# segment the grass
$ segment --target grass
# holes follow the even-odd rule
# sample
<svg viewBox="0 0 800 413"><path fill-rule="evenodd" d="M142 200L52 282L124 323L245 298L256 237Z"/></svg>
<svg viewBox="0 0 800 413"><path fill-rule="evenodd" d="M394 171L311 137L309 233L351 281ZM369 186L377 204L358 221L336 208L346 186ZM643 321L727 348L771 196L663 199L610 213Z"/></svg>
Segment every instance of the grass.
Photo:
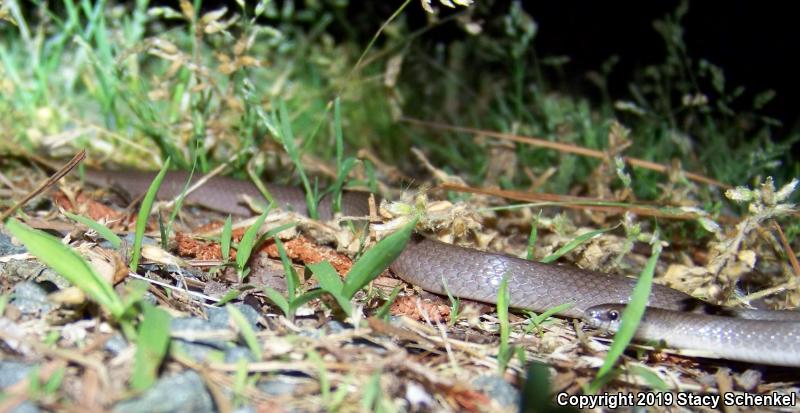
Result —
<svg viewBox="0 0 800 413"><path fill-rule="evenodd" d="M647 306L652 286L655 269L662 250L659 238L655 236L652 241L652 253L641 273L631 294L630 300L622 314L620 329L614 334L614 339L602 366L598 371L596 379L590 384L588 392L592 394L596 393L599 389L613 378L612 369L618 361L625 349L632 340Z"/></svg>
<svg viewBox="0 0 800 413"><path fill-rule="evenodd" d="M239 331L239 333L257 361L263 359L263 352L261 348L261 344L258 340L256 333L253 328L239 309L231 305L227 305L226 308L231 319Z"/></svg>
<svg viewBox="0 0 800 413"><path fill-rule="evenodd" d="M506 273L501 281L497 300L497 312L500 330L500 337L497 356L498 366L498 373L502 375L505 372L514 350L510 343L510 335L509 308L510 304L508 280L508 276Z"/></svg>
<svg viewBox="0 0 800 413"><path fill-rule="evenodd" d="M122 243L122 239L106 226L88 218L83 216L64 211L64 215L73 220L90 228L99 234L104 239L108 241L114 249L119 249Z"/></svg>
<svg viewBox="0 0 800 413"><path fill-rule="evenodd" d="M13 218L5 221L5 227L13 236L21 241L30 252L51 268L68 280L72 284L77 286L110 312L114 318L121 319L125 312L125 307L122 301L114 291L109 281L105 279L77 253L72 249L53 236L31 228Z"/></svg>
<svg viewBox="0 0 800 413"><path fill-rule="evenodd" d="M135 366L131 379L131 388L136 391L144 391L153 385L157 380L160 367L167 353L170 342L170 316L166 311L149 305L145 305L142 314L142 320L138 328Z"/></svg>
<svg viewBox="0 0 800 413"><path fill-rule="evenodd" d="M329 262L325 261L307 266L313 275L318 279L321 289L332 295L343 311L350 317L353 313L353 309L350 303L356 293L365 287L380 274L387 269L392 262L399 256L408 242L418 221L415 219L382 240L365 252L353 265L343 283L338 274Z"/></svg>
<svg viewBox="0 0 800 413"><path fill-rule="evenodd" d="M349 188L409 189L435 175L462 178L467 185L507 190L579 195L602 200L584 203L566 199L498 208L475 196L450 191L440 195L453 201L472 200L487 225L523 222L489 229L528 235L527 258L574 260L593 247L606 248L615 268L638 268L635 244L650 237L654 224L676 248L663 259L685 263L680 251L720 252L729 267L752 252L770 261L772 249L752 235L778 219L791 241L800 225L785 207L797 196L781 189L800 169L787 150L800 136L759 113L774 92L764 91L748 111L734 112L740 89L726 81L723 69L688 52L681 28L688 2L654 23L665 48L664 60L645 67L631 82L628 96L610 96L604 81L613 74L613 61L597 70L598 99L567 93L553 82L566 60L537 54L537 24L517 2L504 9L488 1L457 9L419 30L412 29L407 16L415 2L405 2L387 18L366 28L344 17L341 2L309 2L298 9L267 1L245 7L211 10L200 1L184 1L176 8L69 0L58 6L35 2L23 11L18 2L3 2L0 17L0 152L24 159L46 147L56 154L87 148L92 163L110 162L147 169L191 169L203 174L226 163L232 176L254 179L269 175L273 181L303 186L312 217L326 194L340 211L342 191ZM308 265L322 289L304 291L279 238L275 240L287 279L286 295L267 287L264 294L281 311L290 328L275 327L273 340L294 339L291 350L274 350L234 314L242 340L260 360L313 377L321 390L293 403L316 402L344 411L353 402L367 410L394 411L397 394L386 378L405 377L424 384L457 411L474 396L448 384L452 378L481 374L486 361L450 342L439 345L431 331L417 331L422 340L403 338L426 354L439 354L446 362L421 370L413 358L376 362L358 352L344 372L335 346L352 346L351 341L314 342L295 333L308 318L296 315L299 309L327 292L347 316L358 308L385 320L400 287L372 309L370 300L353 305L355 294L377 277L408 241L413 223L363 253L343 282L328 263ZM120 322L129 338L139 338L131 387L144 390L156 380L164 363L176 363L166 353L170 338L163 332L169 317L157 308L140 305L143 286L121 297L62 241L11 220L5 226L47 265L65 275ZM567 337L562 323L541 324L560 307L536 316L518 330L501 303L499 345L490 343L501 373L523 375L524 364L512 356L540 357L554 329ZM220 240L223 264L234 267L241 282L247 280L247 263L259 244L287 226L259 235L265 214L234 244L230 217L225 221ZM682 169L732 185L763 183L766 176L775 176L772 201L764 188L736 191L735 203L721 197L720 190L677 173L668 174L637 167L631 158L667 165L679 159ZM139 269L138 255L158 183L157 179L140 207L131 270ZM233 386L237 400L246 400L258 368L237 366ZM715 227L725 216L756 209L733 237ZM464 30L471 24L482 26L482 33L437 40L436 29L443 26ZM663 388L664 377L628 366L652 388ZM619 339L599 375L610 374L626 342ZM535 330L538 345L523 348L513 342L511 330L525 336ZM174 229L180 201L161 230L165 247ZM438 171L424 170L408 149L417 147ZM469 323L469 311L457 310L459 300L451 296L453 318ZM512 135L552 143L543 147L498 137ZM651 278L658 254L654 250L641 279ZM117 236L88 221L73 217L112 240ZM604 215L611 208L639 215ZM688 219L671 220L686 215L685 206L697 208ZM455 332L465 323L452 323L446 331ZM244 286L222 301L240 296ZM530 208L544 208L535 219ZM10 295L0 294L2 308ZM355 338L381 341L373 335Z"/></svg>
<svg viewBox="0 0 800 413"><path fill-rule="evenodd" d="M137 218L134 242L129 268L136 273L141 255L142 245L144 234L153 206L155 199L165 175L169 168L171 158L167 158L166 162L154 179L151 184L142 201Z"/></svg>
<svg viewBox="0 0 800 413"><path fill-rule="evenodd" d="M267 212L260 214L254 223L246 230L239 243L237 251L236 262L237 274L239 279L242 280L247 276L249 269L246 265L248 262L258 240L258 232L260 231L267 216Z"/></svg>
<svg viewBox="0 0 800 413"><path fill-rule="evenodd" d="M137 343L136 359L131 379L131 385L134 390L142 391L150 387L156 381L158 369L166 354L169 343L169 315L165 311L145 304L142 311L142 319L137 332L133 334L133 323L138 312L132 308L140 302L143 292L129 294L125 303L112 288L110 281L104 278L85 260L74 250L48 234L32 229L12 218L6 221L5 228L22 242L31 253L89 296L104 308L120 326L129 339L135 339Z"/></svg>

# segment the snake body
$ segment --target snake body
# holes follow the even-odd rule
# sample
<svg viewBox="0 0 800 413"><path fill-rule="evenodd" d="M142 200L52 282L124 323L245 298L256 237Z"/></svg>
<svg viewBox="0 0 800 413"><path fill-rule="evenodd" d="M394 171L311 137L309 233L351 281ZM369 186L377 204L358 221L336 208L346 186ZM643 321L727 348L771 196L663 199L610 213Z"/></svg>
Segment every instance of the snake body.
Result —
<svg viewBox="0 0 800 413"><path fill-rule="evenodd" d="M453 296L494 304L502 277L508 276L511 307L542 312L557 305L569 303L573 306L559 314L567 317L582 318L592 325L615 329L618 323L609 322L618 306L626 304L635 283L633 279L566 266L544 264L505 255L461 247L436 241L417 235L412 238L405 249L389 268L401 279L433 293L444 294L446 288ZM743 310L711 305L679 291L660 285L653 285L645 318L638 331L638 337L645 340L658 339L678 348L697 350L721 358L760 363L800 367L800 312L786 311ZM186 201L210 209L235 215L249 216L253 213L242 201L242 195L263 200L261 193L252 183L215 175L187 196ZM86 172L86 180L97 186L118 188L131 197L138 197L146 192L156 174L148 172L123 172L92 170ZM307 215L305 194L298 188L269 184L266 188L282 207ZM189 175L182 172L169 172L165 176L158 194L158 199L172 199L183 191ZM368 214L367 193L344 192L342 202L343 214L356 216ZM331 219L330 201L323 199L317 208L321 219ZM765 352L777 354L773 357L764 357Z"/></svg>
<svg viewBox="0 0 800 413"><path fill-rule="evenodd" d="M661 342L670 347L708 352L717 357L766 364L790 366L798 366L797 356L800 352L800 322L792 321L770 321L746 319L725 316L680 312L651 307L647 308L635 335L639 340ZM618 304L601 304L587 309L585 319L593 326L610 330L618 330L620 323L620 318L625 306Z"/></svg>

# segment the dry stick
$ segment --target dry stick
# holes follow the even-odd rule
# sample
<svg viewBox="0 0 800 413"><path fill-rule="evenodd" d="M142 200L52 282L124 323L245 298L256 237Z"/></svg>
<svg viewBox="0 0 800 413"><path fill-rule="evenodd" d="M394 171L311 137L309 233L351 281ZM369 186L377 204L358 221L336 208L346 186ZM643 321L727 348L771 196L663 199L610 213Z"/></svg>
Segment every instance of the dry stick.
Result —
<svg viewBox="0 0 800 413"><path fill-rule="evenodd" d="M415 125L429 128L474 134L488 136L500 139L524 143L534 146L549 148L563 152L601 159L607 159L607 154L603 151L567 144L549 141L545 139L517 135L473 128L456 126L424 121L412 118L402 117L401 121ZM632 157L622 156L623 160L633 166L651 170L666 174L669 170L668 166ZM727 189L733 188L731 186L699 174L684 171L685 176L689 179L711 185Z"/></svg>
<svg viewBox="0 0 800 413"><path fill-rule="evenodd" d="M558 202L560 207L583 210L589 209L600 212L619 213L630 211L638 215L672 219L686 220L697 219L700 215L693 213L672 213L663 211L655 208L630 205L632 206L595 205L598 203L609 202L605 200L592 198L556 195L547 193L529 193L488 188L477 188L466 186L451 184L441 184L436 187L446 190L449 190L502 197L503 198L527 202Z"/></svg>
<svg viewBox="0 0 800 413"><path fill-rule="evenodd" d="M43 182L36 188L29 193L22 199L0 216L0 222L5 222L5 220L20 208L26 204L32 199L48 188L56 183L73 169L86 158L86 152L85 149L78 153L65 165Z"/></svg>
<svg viewBox="0 0 800 413"><path fill-rule="evenodd" d="M800 288L800 277L800 266L794 252L777 221L773 219L772 223L778 234L783 247L789 259L795 275L795 279L792 279L777 286L772 287L750 294L741 299L747 302L759 299L781 292L791 289L795 289Z"/></svg>
<svg viewBox="0 0 800 413"><path fill-rule="evenodd" d="M757 300L791 289L795 289L800 287L800 283L799 283L792 280L776 286L767 288L751 294L749 294L736 300L743 302L751 302Z"/></svg>
<svg viewBox="0 0 800 413"><path fill-rule="evenodd" d="M800 277L800 264L797 259L794 252L789 243L781 227L776 220L772 220L772 223L778 234L784 249L787 255L793 270L796 277Z"/></svg>

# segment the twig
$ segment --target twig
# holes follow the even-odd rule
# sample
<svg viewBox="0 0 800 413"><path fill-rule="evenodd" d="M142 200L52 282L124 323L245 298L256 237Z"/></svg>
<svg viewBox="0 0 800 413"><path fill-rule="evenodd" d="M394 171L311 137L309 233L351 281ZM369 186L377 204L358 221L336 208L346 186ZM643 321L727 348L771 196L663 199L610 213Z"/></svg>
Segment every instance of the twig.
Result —
<svg viewBox="0 0 800 413"><path fill-rule="evenodd" d="M1 215L0 216L0 222L5 222L5 220L19 209L28 203L32 199L56 183L87 157L85 149L78 153L65 165L43 182L36 188L30 192L21 200Z"/></svg>
<svg viewBox="0 0 800 413"><path fill-rule="evenodd" d="M630 211L638 215L681 220L690 220L700 218L699 214L687 212L669 212L653 207L631 205L617 203L600 199L560 195L545 193L531 193L488 188L480 188L451 184L441 184L437 188L456 191L495 196L525 202L543 202L567 208L583 210L588 209L601 212L615 213L619 214Z"/></svg>
<svg viewBox="0 0 800 413"><path fill-rule="evenodd" d="M607 159L607 154L602 151L583 147L575 145L550 141L545 139L479 129L467 127L463 127L424 121L412 118L402 117L401 121L415 125L434 129L445 130L456 132L461 132L492 137L500 139L524 143L534 146L549 148L562 152L575 154L594 158L603 159ZM634 166L655 171L664 174L668 173L670 168L668 166L632 157L623 156L624 161ZM699 174L684 171L685 176L689 179L711 185L727 189L733 188L731 186Z"/></svg>
<svg viewBox="0 0 800 413"><path fill-rule="evenodd" d="M796 277L800 277L800 264L797 259L795 254L788 241L785 235L777 221L773 220L772 223L778 234L782 244L785 252L787 255L793 270Z"/></svg>

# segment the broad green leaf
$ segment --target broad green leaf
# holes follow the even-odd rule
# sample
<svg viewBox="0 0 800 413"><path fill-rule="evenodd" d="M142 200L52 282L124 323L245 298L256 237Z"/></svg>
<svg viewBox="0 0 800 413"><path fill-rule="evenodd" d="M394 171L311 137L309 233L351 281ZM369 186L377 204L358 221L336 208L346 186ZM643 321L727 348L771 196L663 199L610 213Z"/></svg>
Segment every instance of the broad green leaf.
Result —
<svg viewBox="0 0 800 413"><path fill-rule="evenodd" d="M109 311L118 320L124 312L124 305L109 282L104 279L78 254L71 248L65 245L58 239L46 233L29 227L12 218L6 222L6 227L11 234L22 242L31 253L38 258L46 265L61 275Z"/></svg>
<svg viewBox="0 0 800 413"><path fill-rule="evenodd" d="M339 304L344 312L348 315L352 315L352 307L349 298L342 293L343 284L339 275L329 262L325 261L319 263L306 265L307 267L319 281L320 288L331 294Z"/></svg>
<svg viewBox="0 0 800 413"><path fill-rule="evenodd" d="M374 246L364 253L362 257L353 265L347 276L343 287L341 291L344 297L349 300L361 289L383 272L402 252L405 248L417 223L417 219L414 219L399 230L383 239Z"/></svg>

